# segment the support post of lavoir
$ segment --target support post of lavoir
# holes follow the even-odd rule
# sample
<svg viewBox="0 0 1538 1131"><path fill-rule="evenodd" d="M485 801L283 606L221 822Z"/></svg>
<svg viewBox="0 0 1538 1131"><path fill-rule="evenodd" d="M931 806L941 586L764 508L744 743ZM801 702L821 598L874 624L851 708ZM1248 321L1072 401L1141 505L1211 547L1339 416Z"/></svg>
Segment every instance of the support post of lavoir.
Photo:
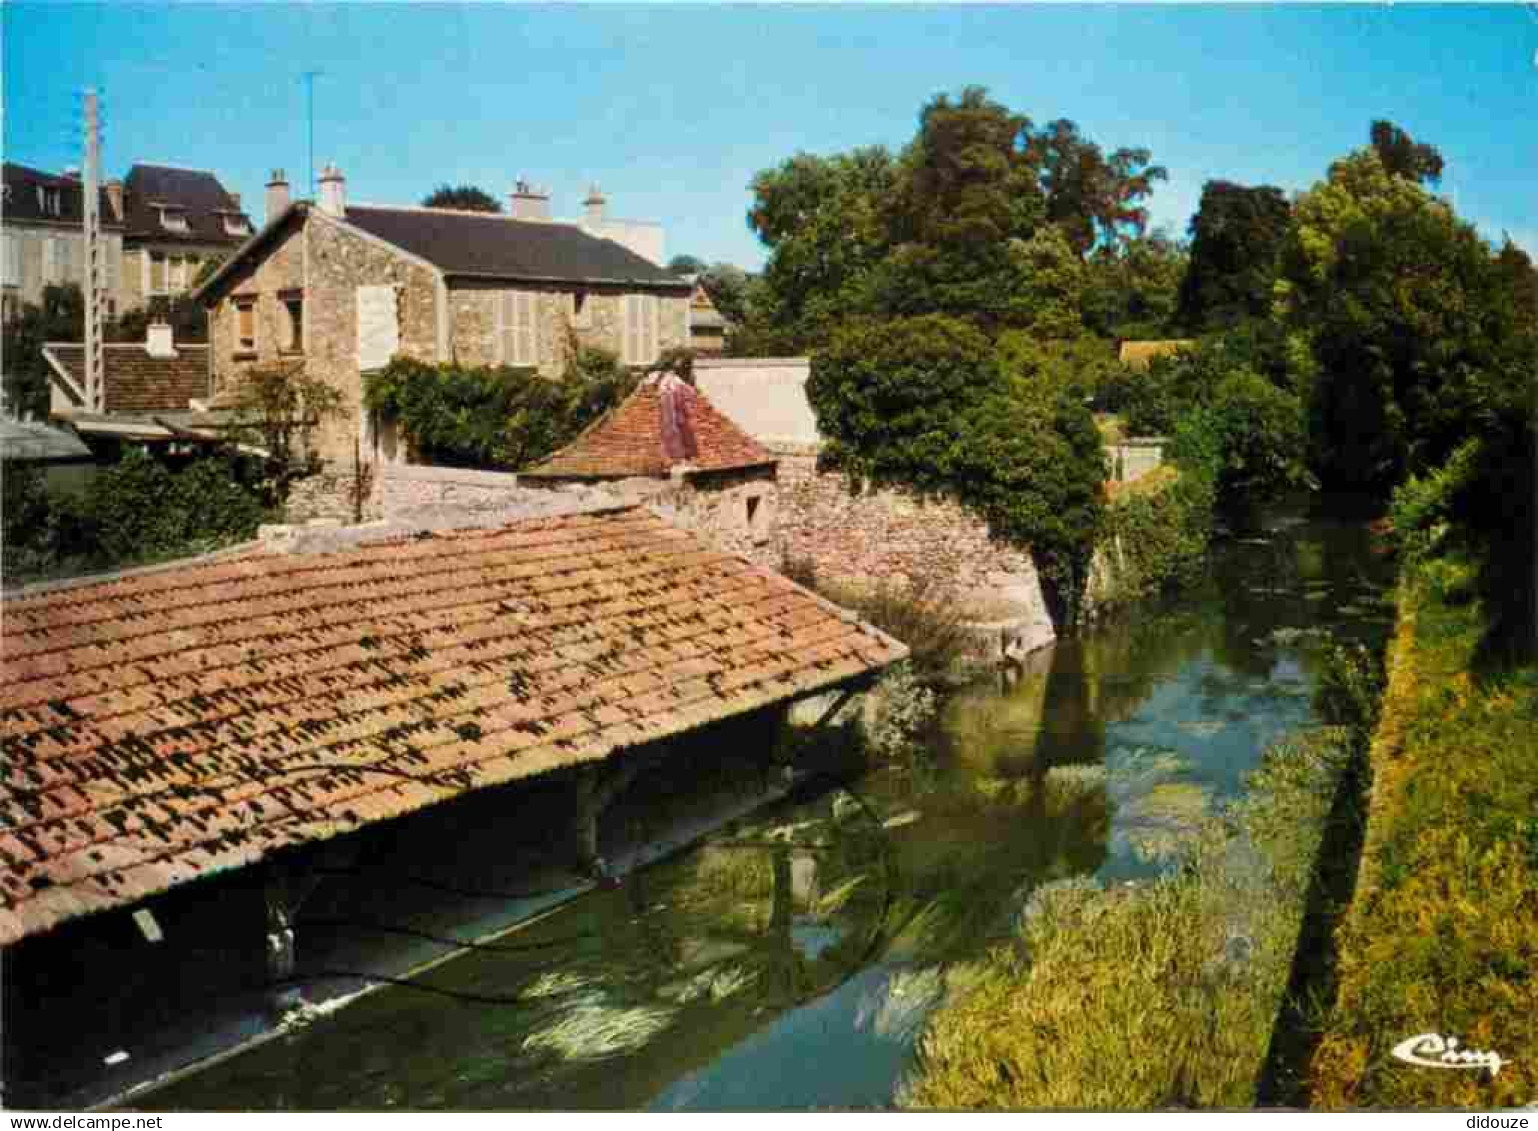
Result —
<svg viewBox="0 0 1538 1131"><path fill-rule="evenodd" d="M291 861L273 860L264 866L262 886L265 916L265 964L268 1009L280 1016L303 999L295 978L296 962L295 918L301 905L319 883L319 877L310 869Z"/></svg>
<svg viewBox="0 0 1538 1131"><path fill-rule="evenodd" d="M598 823L604 812L620 794L632 784L644 767L662 753L661 748L641 754L630 752L611 764L600 763L578 769L575 789L573 823L573 841L577 865L585 873L602 879L606 874L606 866L598 850Z"/></svg>

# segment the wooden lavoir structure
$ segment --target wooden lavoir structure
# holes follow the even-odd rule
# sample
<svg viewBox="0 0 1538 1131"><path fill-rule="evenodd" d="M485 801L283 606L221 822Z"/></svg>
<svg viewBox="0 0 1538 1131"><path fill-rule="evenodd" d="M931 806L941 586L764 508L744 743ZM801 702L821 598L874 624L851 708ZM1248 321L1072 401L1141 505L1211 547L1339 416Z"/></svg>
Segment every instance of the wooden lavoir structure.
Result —
<svg viewBox="0 0 1538 1131"><path fill-rule="evenodd" d="M640 507L617 506L487 525L420 529L401 525L301 532L290 545L255 544L218 555L115 576L42 586L5 597L0 682L3 776L0 780L0 944L8 945L86 915L131 912L169 889L233 869L267 868L268 952L274 976L292 969L296 885L284 853L457 797L557 770L581 774L571 826L577 851L593 856L599 812L652 752L695 728L863 681L906 654L904 646L774 572L711 548Z"/></svg>

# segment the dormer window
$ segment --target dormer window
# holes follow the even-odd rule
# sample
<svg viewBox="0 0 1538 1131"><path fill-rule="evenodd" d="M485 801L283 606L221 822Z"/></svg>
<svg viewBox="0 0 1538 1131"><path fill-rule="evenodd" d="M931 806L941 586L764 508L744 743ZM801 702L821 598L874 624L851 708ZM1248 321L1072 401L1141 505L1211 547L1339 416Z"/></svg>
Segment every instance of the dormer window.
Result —
<svg viewBox="0 0 1538 1131"><path fill-rule="evenodd" d="M40 210L43 214L57 216L61 214L61 193L59 188L41 185L37 185L37 192Z"/></svg>
<svg viewBox="0 0 1538 1131"><path fill-rule="evenodd" d="M185 233L190 230L185 211L178 209L162 208L160 212L160 224L166 231Z"/></svg>
<svg viewBox="0 0 1538 1131"><path fill-rule="evenodd" d="M235 236L245 236L251 234L251 227L242 215L224 214L224 226L226 233Z"/></svg>

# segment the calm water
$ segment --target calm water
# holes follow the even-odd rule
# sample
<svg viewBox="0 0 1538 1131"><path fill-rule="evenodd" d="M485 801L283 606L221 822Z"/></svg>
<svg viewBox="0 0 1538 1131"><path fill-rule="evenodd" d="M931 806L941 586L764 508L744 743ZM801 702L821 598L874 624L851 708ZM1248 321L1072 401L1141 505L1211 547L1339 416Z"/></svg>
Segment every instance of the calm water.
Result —
<svg viewBox="0 0 1538 1131"><path fill-rule="evenodd" d="M930 750L919 760L813 790L718 832L697 849L633 875L620 890L591 894L547 920L425 974L422 989L387 989L276 1041L137 1101L136 1107L185 1109L790 1108L890 1106L910 1061L914 1035L968 961L1009 938L1015 920L1037 885L1080 875L1116 882L1154 874L1179 836L1203 812L1234 794L1268 742L1311 719L1310 698L1323 631L1378 641L1391 620L1384 565L1370 555L1362 521L1275 513L1258 533L1224 544L1202 589L1032 657L1028 670L970 687L949 701Z"/></svg>

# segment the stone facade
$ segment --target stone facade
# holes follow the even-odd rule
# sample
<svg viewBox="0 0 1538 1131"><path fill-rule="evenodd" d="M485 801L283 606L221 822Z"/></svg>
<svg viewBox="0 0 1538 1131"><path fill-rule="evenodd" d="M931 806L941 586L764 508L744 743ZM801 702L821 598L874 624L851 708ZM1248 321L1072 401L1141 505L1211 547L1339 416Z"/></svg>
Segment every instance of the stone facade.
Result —
<svg viewBox="0 0 1538 1131"><path fill-rule="evenodd" d="M782 556L776 541L779 516L779 490L773 465L736 471L674 476L668 480L637 478L605 482L602 487L624 499L645 502L651 509L674 524L695 533L717 549L745 557L759 564L779 569Z"/></svg>
<svg viewBox="0 0 1538 1131"><path fill-rule="evenodd" d="M396 288L399 353L427 363L450 360L467 365L498 365L494 303L501 290L467 284L448 285L434 266L312 209L297 215L269 248L242 263L221 289L222 297L209 314L210 340L214 348L215 396L228 400L251 369L285 361L302 361L309 376L321 378L342 393L345 412L340 419L324 422L317 431L316 444L323 460L350 467L356 450L362 461L393 460L384 436L376 438L362 406L363 382L358 363L358 287L392 285ZM574 316L577 288L539 290L537 338L541 372L553 378L562 372L566 356L566 328ZM575 322L581 342L620 353L622 345L622 290L596 288L583 291L582 314ZM687 343L687 296L658 295L658 350ZM238 305L255 302L256 338L254 350L240 345ZM302 294L301 349L290 350L289 314L284 298Z"/></svg>
<svg viewBox="0 0 1538 1131"><path fill-rule="evenodd" d="M315 438L323 459L350 466L356 450L366 462L377 458L362 404L363 384L357 357L357 287L367 285L395 285L401 353L429 362L438 358L438 275L431 267L382 243L329 221L312 210L307 218L297 219L269 251L239 266L222 299L210 312L210 339L215 351L215 396L228 398L251 369L284 361L303 362L306 372L341 391L345 415L322 423ZM300 350L289 350L288 312L281 295L295 291L304 297ZM247 299L256 301L256 349L243 349L238 339L238 305Z"/></svg>
<svg viewBox="0 0 1538 1131"><path fill-rule="evenodd" d="M504 287L458 284L449 290L451 355L456 363L469 366L493 366L503 363L496 338L496 303L506 290L527 290L537 294L536 346L539 373L547 377L559 377L567 360L569 331L574 330L581 345L604 349L623 357L623 292L615 289ZM688 299L682 296L658 295L658 351L688 344Z"/></svg>
<svg viewBox="0 0 1538 1131"><path fill-rule="evenodd" d="M819 578L855 586L906 585L920 578L932 578L953 588L980 636L995 650L1001 645L1012 654L1030 652L1055 638L1037 570L1029 553L993 539L986 523L951 499L924 499L906 491L886 488L852 491L845 475L818 466L818 445L777 445L772 448L779 458L776 551L780 565L809 564Z"/></svg>

